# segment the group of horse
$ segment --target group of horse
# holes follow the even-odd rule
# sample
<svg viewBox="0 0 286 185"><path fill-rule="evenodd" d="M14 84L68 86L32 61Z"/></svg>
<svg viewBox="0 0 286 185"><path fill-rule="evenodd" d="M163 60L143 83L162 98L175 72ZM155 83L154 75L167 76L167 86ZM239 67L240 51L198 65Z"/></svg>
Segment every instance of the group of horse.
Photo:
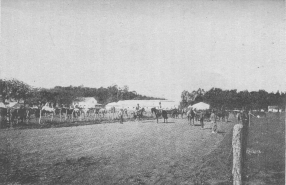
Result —
<svg viewBox="0 0 286 185"><path fill-rule="evenodd" d="M108 109L102 108L93 108L77 107L79 106L73 107L68 107L63 105L60 107L52 107L47 103L42 105L29 107L23 106L17 108L9 107L0 107L0 123L7 123L11 125L21 123L29 122L33 118L37 120L37 118L40 125L42 118L53 120L56 115L60 118L60 121L64 120L66 121L68 120L73 121L77 119L80 120L88 120L92 119L95 120L96 118L117 119L120 111L122 111L124 117L130 118L134 118L138 120L142 119L144 113L146 113L144 108L137 110L117 109L114 106Z"/></svg>
<svg viewBox="0 0 286 185"><path fill-rule="evenodd" d="M8 107L0 107L0 119L1 123L9 123L10 125L15 124L27 122L31 120L32 118L39 119L39 123L41 123L41 118L46 117L44 118L49 118L53 120L54 116L58 115L60 117L60 121L62 121L62 119L67 120L82 119L84 119L88 117L104 117L107 112L111 112L110 110L108 111L105 109L99 108L95 108L89 109L91 108L73 107L63 107L65 106L53 108L55 107L50 107L48 104L44 104L46 105L40 106L26 107L22 106L18 108Z"/></svg>
<svg viewBox="0 0 286 185"><path fill-rule="evenodd" d="M122 108L117 110L113 107L109 109L101 108L70 107L66 107L62 105L62 107L52 107L47 104L40 106L13 108L6 108L0 107L0 121L3 122L10 123L10 125L21 122L22 123L27 122L34 118L40 120L38 121L40 124L43 117L52 121L56 115L60 117L60 122L62 119L74 121L75 119L82 120L87 120L99 118L103 118L116 119L120 117L118 116L123 116L127 118L133 118L136 120L142 119L147 112L144 107L137 110L129 110ZM182 119L186 114L189 121L199 120L200 115L204 113L204 119L209 119L211 113L209 110L203 111L191 111L187 109L179 109L177 108L165 110L163 109L159 109L155 108L151 108L151 114L150 116L154 115L158 123L159 118L163 117L164 121L168 121L168 115L173 118L179 118L180 115ZM216 117L220 120L228 120L229 112L225 111L215 111Z"/></svg>
<svg viewBox="0 0 286 185"><path fill-rule="evenodd" d="M215 119L219 121L221 120L222 121L228 122L229 116L229 112L225 110L208 110L198 111L191 109L187 112L188 122L189 120L190 124L193 124L194 126L194 122L195 120L198 121L201 119L205 120L210 121L210 118L212 111L215 115Z"/></svg>

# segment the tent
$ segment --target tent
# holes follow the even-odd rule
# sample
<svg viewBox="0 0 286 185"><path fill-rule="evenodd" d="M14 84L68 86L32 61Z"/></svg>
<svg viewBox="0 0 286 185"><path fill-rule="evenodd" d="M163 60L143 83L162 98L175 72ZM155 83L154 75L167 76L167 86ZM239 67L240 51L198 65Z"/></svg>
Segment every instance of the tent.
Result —
<svg viewBox="0 0 286 185"><path fill-rule="evenodd" d="M6 107L4 103L0 102L0 106L1 108L5 108Z"/></svg>
<svg viewBox="0 0 286 185"><path fill-rule="evenodd" d="M8 102L10 103L6 105L6 107L11 108L16 108L14 109L20 108L21 104L17 102Z"/></svg>
<svg viewBox="0 0 286 185"><path fill-rule="evenodd" d="M206 110L210 108L210 105L203 102L199 102L199 103L193 105L188 107L188 108L192 108L198 110Z"/></svg>

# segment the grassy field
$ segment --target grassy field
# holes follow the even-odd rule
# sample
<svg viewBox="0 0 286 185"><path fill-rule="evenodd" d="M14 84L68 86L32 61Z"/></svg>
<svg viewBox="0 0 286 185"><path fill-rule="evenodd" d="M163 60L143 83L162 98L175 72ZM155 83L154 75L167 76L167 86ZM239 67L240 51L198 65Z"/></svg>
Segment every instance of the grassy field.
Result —
<svg viewBox="0 0 286 185"><path fill-rule="evenodd" d="M223 150L218 148L224 140L233 127L233 123L218 123L220 134L211 134L211 127L210 123L206 123L206 129L201 130L199 126L189 126L186 119L169 119L169 123L162 123L161 119L158 125L155 120L147 120L139 122L126 122L122 124L117 123L89 125L85 126L42 129L28 129L0 130L1 148L0 159L0 178L2 183L12 182L34 184L204 184L223 181L227 181L226 176L226 172L219 168L222 164L217 162L217 157L221 157L223 164L226 159L223 155L229 156L230 148ZM200 164L208 164L211 163L218 168L219 172L214 172L215 168L202 166Z"/></svg>
<svg viewBox="0 0 286 185"><path fill-rule="evenodd" d="M251 123L249 129L248 145L247 152L246 167L247 175L246 184L257 185L285 185L285 114L275 113L267 113L267 117L263 118L259 118L251 117Z"/></svg>

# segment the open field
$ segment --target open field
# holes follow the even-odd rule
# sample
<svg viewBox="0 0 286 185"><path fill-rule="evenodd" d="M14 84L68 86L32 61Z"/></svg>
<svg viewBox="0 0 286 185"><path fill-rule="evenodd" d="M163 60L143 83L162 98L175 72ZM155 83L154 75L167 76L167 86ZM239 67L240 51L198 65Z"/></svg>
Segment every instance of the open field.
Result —
<svg viewBox="0 0 286 185"><path fill-rule="evenodd" d="M251 117L251 123L249 129L248 145L247 152L246 167L247 175L246 184L257 185L269 185L267 184L276 185L285 185L285 113L267 113L267 117L263 118L259 118Z"/></svg>
<svg viewBox="0 0 286 185"><path fill-rule="evenodd" d="M194 177L198 172L193 171L201 161L202 157L207 155L216 148L233 126L231 122L218 124L219 128L220 134L211 134L211 127L210 123L206 123L206 129L201 130L199 126L189 126L186 119L169 119L169 123L162 123L162 121L158 124L153 120L137 122L126 122L123 124L116 123L110 124L100 124L77 127L49 128L51 129L0 130L1 148L1 176L2 182L14 182L34 184L195 184Z"/></svg>

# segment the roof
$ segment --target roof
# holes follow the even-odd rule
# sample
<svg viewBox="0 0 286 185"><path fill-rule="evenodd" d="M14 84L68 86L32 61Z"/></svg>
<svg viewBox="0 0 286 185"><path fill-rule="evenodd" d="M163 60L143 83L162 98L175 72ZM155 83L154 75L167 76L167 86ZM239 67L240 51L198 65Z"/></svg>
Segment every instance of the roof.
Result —
<svg viewBox="0 0 286 185"><path fill-rule="evenodd" d="M97 103L97 100L93 97L79 97L77 98L76 98L75 102L85 102L91 100L95 100Z"/></svg>
<svg viewBox="0 0 286 185"><path fill-rule="evenodd" d="M19 107L23 104L16 102L9 102L6 106L6 107L13 108L21 108Z"/></svg>
<svg viewBox="0 0 286 185"><path fill-rule="evenodd" d="M172 107L177 106L180 104L176 102L171 100L120 100L122 101L114 102L110 103L105 106L110 107L110 106L119 107L136 107L138 103L140 107L155 107L159 106L159 102L161 102L161 106L164 107Z"/></svg>
<svg viewBox="0 0 286 185"><path fill-rule="evenodd" d="M189 109L191 107L196 109L199 110L205 110L210 108L210 105L203 102L200 102L198 103L188 107Z"/></svg>

